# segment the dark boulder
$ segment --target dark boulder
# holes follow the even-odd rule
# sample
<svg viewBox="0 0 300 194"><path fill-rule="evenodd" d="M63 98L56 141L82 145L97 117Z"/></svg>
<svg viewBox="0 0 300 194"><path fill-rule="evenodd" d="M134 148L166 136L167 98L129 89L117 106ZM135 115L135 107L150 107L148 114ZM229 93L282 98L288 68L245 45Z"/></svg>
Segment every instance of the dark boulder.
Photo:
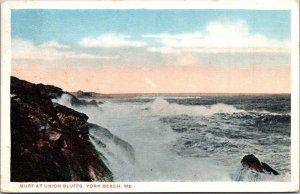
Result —
<svg viewBox="0 0 300 194"><path fill-rule="evenodd" d="M111 96L104 94L102 94L94 92L84 92L80 90L76 92L71 93L74 95L78 98L87 98L85 99L92 98L111 98Z"/></svg>
<svg viewBox="0 0 300 194"><path fill-rule="evenodd" d="M272 168L267 164L263 162L261 162L262 166L262 168L266 171L270 173L273 173L275 175L279 175L279 173L275 170Z"/></svg>
<svg viewBox="0 0 300 194"><path fill-rule="evenodd" d="M94 106L98 106L98 104L96 100L92 100L87 103Z"/></svg>
<svg viewBox="0 0 300 194"><path fill-rule="evenodd" d="M252 154L244 156L242 160L241 161L243 167L246 168L257 171L257 172L261 172L263 173L267 172L271 174L271 173L275 175L279 175L279 173L275 170L272 168L267 164L263 162L260 162L258 158L257 158Z"/></svg>
<svg viewBox="0 0 300 194"><path fill-rule="evenodd" d="M80 100L82 103L83 104L87 106L96 106L97 108L98 104L96 100L94 100L88 101L84 100Z"/></svg>

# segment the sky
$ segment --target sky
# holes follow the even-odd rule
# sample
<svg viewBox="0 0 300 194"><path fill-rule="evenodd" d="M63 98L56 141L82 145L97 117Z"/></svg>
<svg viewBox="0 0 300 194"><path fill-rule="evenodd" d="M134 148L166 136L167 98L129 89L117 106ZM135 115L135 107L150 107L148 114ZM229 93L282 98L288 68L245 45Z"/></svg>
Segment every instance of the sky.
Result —
<svg viewBox="0 0 300 194"><path fill-rule="evenodd" d="M103 93L238 93L290 93L291 78L290 71L290 11L258 10L149 10L143 9L133 10L34 10L13 10L11 19L12 53L12 75L32 82L56 85L68 91L75 91L79 90Z"/></svg>

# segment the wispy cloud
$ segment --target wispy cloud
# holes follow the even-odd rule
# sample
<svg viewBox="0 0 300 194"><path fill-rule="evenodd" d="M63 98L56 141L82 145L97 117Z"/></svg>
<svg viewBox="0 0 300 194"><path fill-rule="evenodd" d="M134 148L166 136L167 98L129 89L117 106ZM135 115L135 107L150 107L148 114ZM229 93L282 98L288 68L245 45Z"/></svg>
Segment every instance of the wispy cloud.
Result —
<svg viewBox="0 0 300 194"><path fill-rule="evenodd" d="M215 21L208 23L203 32L188 33L178 34L170 34L166 33L158 34L151 34L143 35L144 38L150 38L155 40L159 42L160 46L155 47L153 46L148 48L148 51L153 52L159 52L163 54L176 54L196 52L197 53L225 53L232 52L236 53L259 52L289 52L289 41L283 41L272 39L260 34L255 33L251 33L247 24L245 21Z"/></svg>
<svg viewBox="0 0 300 194"><path fill-rule="evenodd" d="M41 48L52 48L63 49L67 49L71 47L68 45L61 44L56 41L52 40L52 41L47 42L40 45Z"/></svg>
<svg viewBox="0 0 300 194"><path fill-rule="evenodd" d="M69 48L69 46L60 44L54 41L52 41L38 45L33 44L32 42L28 40L18 39L13 39L12 42L12 58L15 59L39 60L52 60L73 59L112 59L119 58L119 56L107 56L95 55L87 53L77 52L66 50L65 49ZM62 48L65 50L58 50Z"/></svg>
<svg viewBox="0 0 300 194"><path fill-rule="evenodd" d="M159 87L158 86L154 81L153 81L149 78L146 77L145 79L145 83L150 86L150 87L154 89Z"/></svg>
<svg viewBox="0 0 300 194"><path fill-rule="evenodd" d="M84 38L80 40L79 44L84 47L101 47L108 48L127 47L143 47L147 46L146 42L140 41L130 40L131 36L119 34L106 33L108 34L103 34L95 38Z"/></svg>

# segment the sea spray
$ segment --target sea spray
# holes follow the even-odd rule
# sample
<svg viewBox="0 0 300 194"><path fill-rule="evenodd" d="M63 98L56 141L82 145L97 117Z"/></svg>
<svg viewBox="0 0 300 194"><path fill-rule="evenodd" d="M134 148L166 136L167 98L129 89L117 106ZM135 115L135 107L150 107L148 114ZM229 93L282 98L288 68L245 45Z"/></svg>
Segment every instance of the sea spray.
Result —
<svg viewBox="0 0 300 194"><path fill-rule="evenodd" d="M108 141L105 148L96 140L105 141L101 135L96 136L97 130L90 130L91 140L97 149L104 154L114 174L115 181L290 181L289 147L290 143L289 130L289 120L290 112L276 111L270 108L272 104L266 105L269 101L256 100L257 97L245 97L247 103L240 101L233 101L231 97L222 97L223 100L214 100L220 97L206 97L185 99L174 96L171 103L168 98L158 97L149 99L145 98L111 99L106 101L100 107L84 106L72 108L89 115L89 122L94 123L106 128L112 133L132 146L134 150L135 162L130 161L129 156L125 150L112 141ZM254 153L280 171L281 175L276 177L266 174L254 175L250 172L240 171L241 166L240 161L243 155ZM64 97L56 101L69 106L68 98ZM182 101L187 104L180 104ZM273 103L279 104L275 100ZM259 108L266 107L266 109Z"/></svg>
<svg viewBox="0 0 300 194"><path fill-rule="evenodd" d="M236 113L244 112L244 110L239 110L237 109L233 106L221 103L213 104L215 105L205 106L198 105L194 106L181 105L174 103L170 103L166 100L162 98L157 98L151 103L149 108L155 113L161 115L183 115L181 114L199 116L201 115L208 116L218 113L225 113L229 114Z"/></svg>

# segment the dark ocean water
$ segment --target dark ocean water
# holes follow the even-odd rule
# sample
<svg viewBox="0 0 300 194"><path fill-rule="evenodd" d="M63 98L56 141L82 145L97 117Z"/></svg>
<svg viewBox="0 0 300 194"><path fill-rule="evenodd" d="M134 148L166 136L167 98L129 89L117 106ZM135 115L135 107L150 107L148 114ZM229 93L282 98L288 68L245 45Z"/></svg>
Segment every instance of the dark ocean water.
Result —
<svg viewBox="0 0 300 194"><path fill-rule="evenodd" d="M128 163L126 158L121 158L117 155L113 156L108 154L107 157L121 162L114 162L110 164L118 180L123 181L253 181L290 181L290 147L291 121L290 112L291 108L290 95L280 95L176 95L146 95L133 98L113 99L108 100L98 109L83 108L79 111L85 112L90 117L90 121L107 128L114 134L131 144L135 150L136 159L135 163ZM282 175L274 176L265 174L249 173L242 173L240 161L245 154L255 154L261 161L265 162L278 171ZM124 167L132 169L131 173L123 171ZM107 152L114 153L113 149Z"/></svg>

